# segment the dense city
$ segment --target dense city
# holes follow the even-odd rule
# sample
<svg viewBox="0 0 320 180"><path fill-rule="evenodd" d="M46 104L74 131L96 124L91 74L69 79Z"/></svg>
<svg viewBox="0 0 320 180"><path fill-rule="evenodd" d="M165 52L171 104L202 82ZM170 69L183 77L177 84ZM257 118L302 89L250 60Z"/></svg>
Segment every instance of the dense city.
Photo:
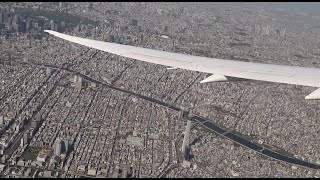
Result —
<svg viewBox="0 0 320 180"><path fill-rule="evenodd" d="M320 166L318 112L320 102L303 98L317 88L255 81L198 83L211 74L167 67L126 58L69 42L43 32L47 29L85 38L193 55L250 62L267 63L320 68L320 18L297 11L288 11L264 3L232 3L123 2L1 2L0 7L0 42L1 46L0 63L0 177L115 177L300 177L320 177L320 170L288 163L266 156L243 145L225 135L230 131L240 137L286 156ZM227 133L213 131L189 117L195 115L203 117L211 123L224 129ZM188 151L184 149L186 133L190 136L187 144Z"/></svg>

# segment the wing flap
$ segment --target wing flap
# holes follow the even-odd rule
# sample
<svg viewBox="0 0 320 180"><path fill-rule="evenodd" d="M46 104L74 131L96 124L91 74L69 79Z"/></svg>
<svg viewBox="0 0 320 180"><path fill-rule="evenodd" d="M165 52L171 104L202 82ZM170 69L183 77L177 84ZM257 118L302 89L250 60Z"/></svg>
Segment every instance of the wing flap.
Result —
<svg viewBox="0 0 320 180"><path fill-rule="evenodd" d="M217 82L225 82L229 80L225 77L225 76L217 74L214 74L210 76L201 81L200 83Z"/></svg>
<svg viewBox="0 0 320 180"><path fill-rule="evenodd" d="M305 99L312 100L320 99L320 88L316 90L312 92L312 93L305 97Z"/></svg>

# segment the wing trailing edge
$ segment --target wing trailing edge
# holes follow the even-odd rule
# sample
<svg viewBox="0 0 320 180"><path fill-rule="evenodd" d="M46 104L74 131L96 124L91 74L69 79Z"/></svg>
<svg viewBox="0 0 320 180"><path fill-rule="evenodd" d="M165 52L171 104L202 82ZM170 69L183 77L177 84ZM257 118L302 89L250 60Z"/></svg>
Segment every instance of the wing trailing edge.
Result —
<svg viewBox="0 0 320 180"><path fill-rule="evenodd" d="M298 85L316 87L320 88L320 68L299 67L293 66L257 63L253 63L231 60L212 58L177 53L169 52L146 48L99 41L91 39L73 36L49 30L44 30L47 32L55 36L71 42L93 48L113 54L150 63L167 66L169 70L175 68L207 73L213 75L201 81L201 83L214 82L236 81L243 80L253 80ZM317 90L304 98L306 99L320 99L320 90Z"/></svg>

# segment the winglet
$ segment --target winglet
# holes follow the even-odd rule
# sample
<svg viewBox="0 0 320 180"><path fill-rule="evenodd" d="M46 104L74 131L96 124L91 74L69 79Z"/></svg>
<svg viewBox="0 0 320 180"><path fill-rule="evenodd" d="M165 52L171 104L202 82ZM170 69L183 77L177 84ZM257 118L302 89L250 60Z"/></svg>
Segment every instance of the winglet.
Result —
<svg viewBox="0 0 320 180"><path fill-rule="evenodd" d="M305 97L305 99L310 100L320 99L320 88L316 90L312 92L312 93Z"/></svg>
<svg viewBox="0 0 320 180"><path fill-rule="evenodd" d="M200 83L217 82L224 82L229 80L225 77L225 76L217 74L214 74L210 76L201 81Z"/></svg>

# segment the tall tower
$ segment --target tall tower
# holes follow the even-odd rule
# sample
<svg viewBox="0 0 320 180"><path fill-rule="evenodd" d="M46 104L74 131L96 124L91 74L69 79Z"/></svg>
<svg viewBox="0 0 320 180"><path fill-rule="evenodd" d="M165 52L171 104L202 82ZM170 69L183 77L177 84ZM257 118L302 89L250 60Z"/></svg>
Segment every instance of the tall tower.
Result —
<svg viewBox="0 0 320 180"><path fill-rule="evenodd" d="M57 139L54 146L54 153L56 156L60 156L61 152L61 146L62 142L61 142L60 138L57 138Z"/></svg>
<svg viewBox="0 0 320 180"><path fill-rule="evenodd" d="M28 143L29 137L28 138L28 133L26 133L23 135L24 143Z"/></svg>
<svg viewBox="0 0 320 180"><path fill-rule="evenodd" d="M4 154L5 146L2 142L0 145L0 154L3 155Z"/></svg>
<svg viewBox="0 0 320 180"><path fill-rule="evenodd" d="M65 152L67 155L69 148L69 140L67 139L63 139L65 140L61 140L63 141L63 145L62 152Z"/></svg>
<svg viewBox="0 0 320 180"><path fill-rule="evenodd" d="M1 128L4 124L4 115L0 115L0 126Z"/></svg>
<svg viewBox="0 0 320 180"><path fill-rule="evenodd" d="M82 77L76 75L74 78L74 84L75 88L79 91L81 91L83 82L82 81Z"/></svg>
<svg viewBox="0 0 320 180"><path fill-rule="evenodd" d="M189 148L190 142L189 143L190 136L191 122L189 119L187 122L186 130L185 130L183 142L182 147L182 153L185 154L187 148Z"/></svg>

